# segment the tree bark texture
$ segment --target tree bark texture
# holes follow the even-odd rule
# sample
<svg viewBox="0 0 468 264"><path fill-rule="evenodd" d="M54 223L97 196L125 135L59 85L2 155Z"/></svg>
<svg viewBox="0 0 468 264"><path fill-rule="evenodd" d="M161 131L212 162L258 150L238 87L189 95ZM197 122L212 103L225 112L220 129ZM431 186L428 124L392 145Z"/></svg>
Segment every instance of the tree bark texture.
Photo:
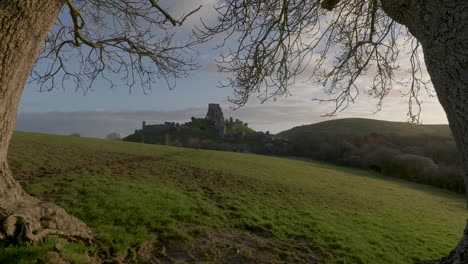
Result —
<svg viewBox="0 0 468 264"><path fill-rule="evenodd" d="M0 231L0 238L16 241L38 241L48 234L53 234L78 239L90 239L93 235L83 222L69 215L61 208L54 204L42 202L24 192L19 184L13 177L7 163L7 155L9 143L14 129L17 111L22 91L43 43L63 6L63 0L0 0Z"/></svg>
<svg viewBox="0 0 468 264"><path fill-rule="evenodd" d="M424 1L416 0L381 0L382 7L387 14L398 22L404 24L422 44L426 65L439 100L446 113L453 136L462 158L464 169L464 177L465 187L468 195L468 0L428 0ZM462 238L456 247L448 257L434 261L427 261L422 263L468 263L468 224Z"/></svg>

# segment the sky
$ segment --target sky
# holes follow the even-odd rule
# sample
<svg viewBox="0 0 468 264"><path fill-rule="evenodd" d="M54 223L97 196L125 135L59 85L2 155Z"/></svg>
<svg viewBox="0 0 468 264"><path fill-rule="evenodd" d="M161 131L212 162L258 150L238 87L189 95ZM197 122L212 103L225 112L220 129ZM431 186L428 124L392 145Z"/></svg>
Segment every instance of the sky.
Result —
<svg viewBox="0 0 468 264"><path fill-rule="evenodd" d="M347 118L351 117L368 118L395 121L407 121L408 98L404 97L398 86L386 98L381 111L376 112L376 100L361 93L356 103L333 117L322 117L333 109L333 105L320 103L311 99L323 96L321 88L300 80L288 88L292 95L262 104L253 97L243 108L233 110L227 99L234 93L231 88L219 88L219 82L226 80L227 75L217 72L215 61L220 52L214 49L215 42L196 47L197 53L195 58L201 67L185 79L178 79L173 91L162 85L158 85L150 91L145 93L137 87L131 90L122 83L114 88L110 88L103 80L99 80L93 85L93 89L85 93L70 87L63 87L50 91L40 91L36 83L28 83L22 96L16 126L16 130L56 134L65 134L78 133L86 137L102 137L112 132L118 132L123 136L131 134L135 129L139 129L143 120L148 124L162 123L166 121L183 122L189 121L191 117L205 117L209 103L217 103L222 106L225 118L231 117L238 118L249 124L253 129L275 133L289 129L293 127L327 120L331 118ZM212 7L216 0L190 1L171 1L167 0L162 2L174 14L186 13L198 3L203 2L203 7L196 15L192 16L180 30L186 33L199 22L201 16L207 21L215 17ZM446 116L436 98L432 98L422 95L422 124L447 124Z"/></svg>

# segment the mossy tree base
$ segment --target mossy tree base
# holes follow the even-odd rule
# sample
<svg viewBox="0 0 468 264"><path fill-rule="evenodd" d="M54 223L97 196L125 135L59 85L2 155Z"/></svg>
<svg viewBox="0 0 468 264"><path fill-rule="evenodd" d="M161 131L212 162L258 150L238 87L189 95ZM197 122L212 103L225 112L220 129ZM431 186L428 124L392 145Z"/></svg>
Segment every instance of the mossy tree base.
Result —
<svg viewBox="0 0 468 264"><path fill-rule="evenodd" d="M0 238L12 242L34 242L41 241L46 235L57 235L69 239L90 241L93 237L92 231L87 227L85 223L70 215L62 208L52 203L44 202L29 195L22 190L20 185L14 180L10 171L7 165L3 163L0 167L1 182L0 180L0 217L2 224L1 229Z"/></svg>

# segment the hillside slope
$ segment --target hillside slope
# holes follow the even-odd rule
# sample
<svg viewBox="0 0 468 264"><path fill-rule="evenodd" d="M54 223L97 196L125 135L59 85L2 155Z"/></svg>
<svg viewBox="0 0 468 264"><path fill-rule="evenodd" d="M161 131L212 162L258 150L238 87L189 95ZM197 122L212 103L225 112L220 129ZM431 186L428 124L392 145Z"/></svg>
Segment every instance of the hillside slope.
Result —
<svg viewBox="0 0 468 264"><path fill-rule="evenodd" d="M306 157L336 164L377 171L386 175L435 186L458 192L465 193L460 157L448 125L420 125L407 123L355 118L328 121L297 127L280 133L279 135L290 140L290 152L295 156Z"/></svg>
<svg viewBox="0 0 468 264"><path fill-rule="evenodd" d="M101 262L110 260L131 263L171 263L201 261L221 263L409 263L420 259L435 258L446 254L456 243L463 230L466 215L463 196L430 187L384 177L364 171L332 166L321 163L226 152L210 151L82 138L25 133L15 133L8 161L16 176L28 192L42 199L58 203L71 213L86 222L96 233L97 240L92 246L61 242L60 256L74 263L86 263L93 259ZM37 263L37 259L47 260L47 252L53 250L56 238L48 238L43 245L24 247L9 246L0 251L0 263Z"/></svg>
<svg viewBox="0 0 468 264"><path fill-rule="evenodd" d="M403 122L396 122L359 118L346 118L344 119L331 120L313 124L300 126L278 133L278 135L289 139L293 139L301 137L309 138L324 133L332 135L337 134L369 134L373 133L386 134L396 134L407 137L411 136L434 135L444 137L451 137L451 132L448 125L426 125L414 124Z"/></svg>

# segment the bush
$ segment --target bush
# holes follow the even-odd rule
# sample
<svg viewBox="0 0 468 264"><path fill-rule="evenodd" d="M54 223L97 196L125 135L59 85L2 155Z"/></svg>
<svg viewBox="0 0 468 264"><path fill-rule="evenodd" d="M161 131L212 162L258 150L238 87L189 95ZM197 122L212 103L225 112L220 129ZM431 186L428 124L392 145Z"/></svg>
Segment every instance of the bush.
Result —
<svg viewBox="0 0 468 264"><path fill-rule="evenodd" d="M106 135L105 139L114 140L120 140L121 138L120 134L116 132L112 132L110 133L107 135Z"/></svg>
<svg viewBox="0 0 468 264"><path fill-rule="evenodd" d="M393 171L393 166L392 161L396 156L400 155L399 150L383 146L377 145L365 145L361 151L363 159L362 164L366 167L379 172L387 173Z"/></svg>
<svg viewBox="0 0 468 264"><path fill-rule="evenodd" d="M394 172L399 172L401 177L412 180L418 179L418 182L424 182L424 176L428 175L429 176L434 174L438 169L438 165L434 163L432 159L423 156L411 154L401 154L396 156L393 160L393 165L398 169Z"/></svg>

